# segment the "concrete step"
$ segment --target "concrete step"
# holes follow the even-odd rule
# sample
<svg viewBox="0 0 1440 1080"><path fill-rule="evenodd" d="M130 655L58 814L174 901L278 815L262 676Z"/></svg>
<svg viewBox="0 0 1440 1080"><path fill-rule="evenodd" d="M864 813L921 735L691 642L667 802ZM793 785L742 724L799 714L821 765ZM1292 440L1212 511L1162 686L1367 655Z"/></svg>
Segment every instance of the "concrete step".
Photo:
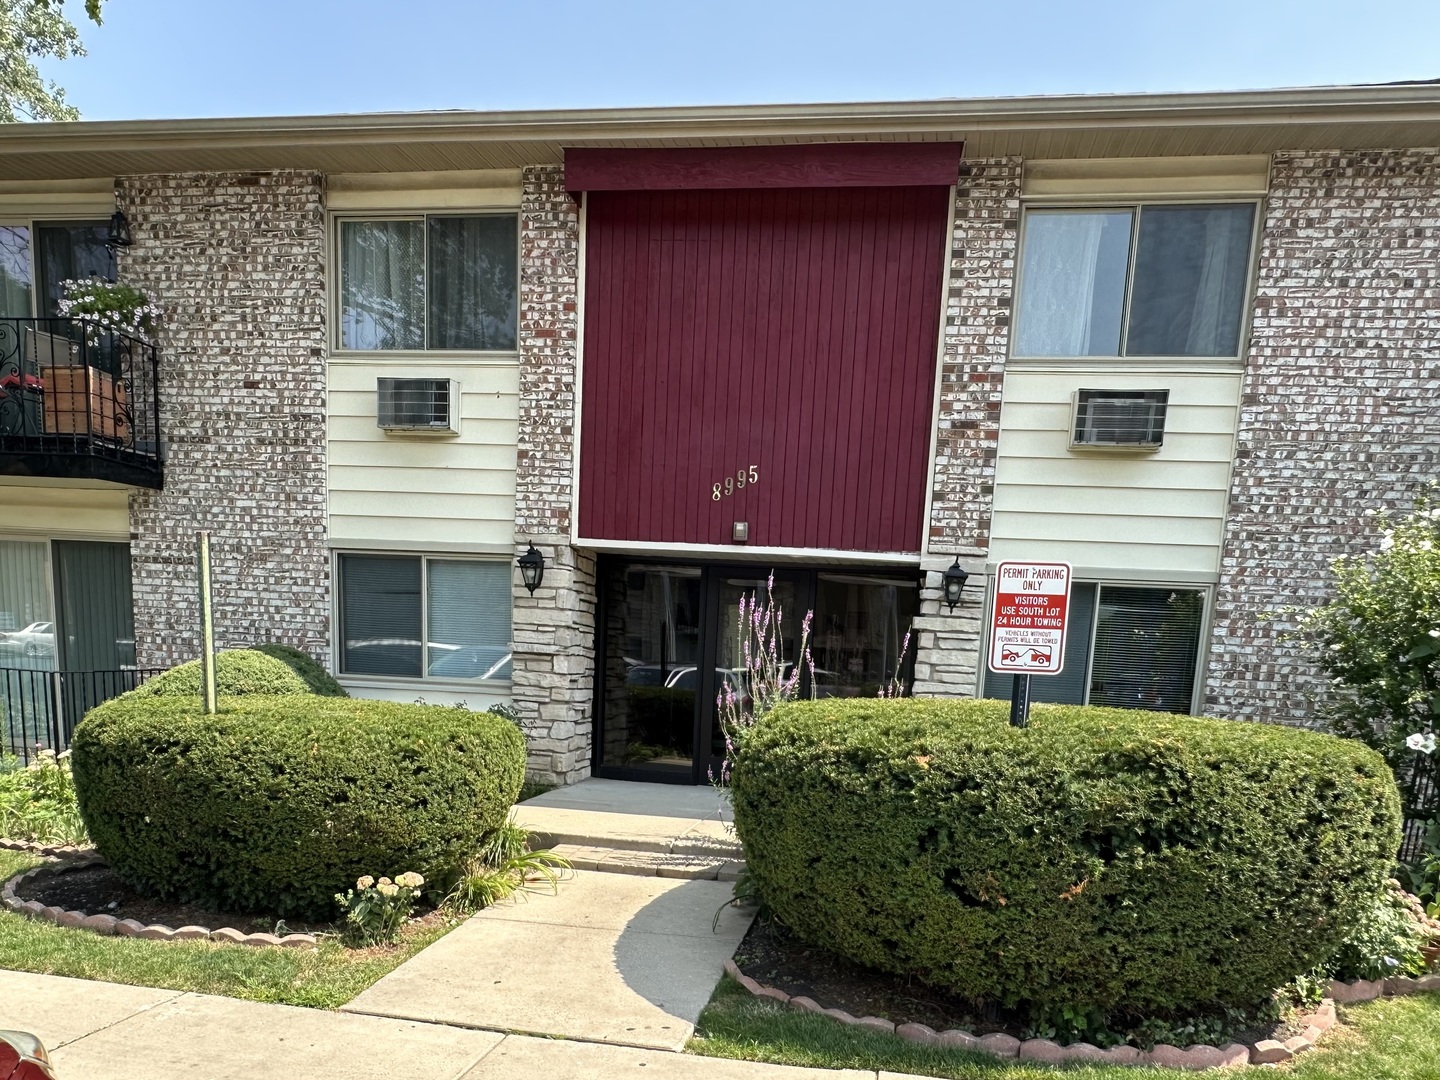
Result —
<svg viewBox="0 0 1440 1080"><path fill-rule="evenodd" d="M626 849L607 845L560 843L551 846L553 851L567 860L574 869L643 876L700 880L735 881L745 866L742 859L714 853L703 854Z"/></svg>
<svg viewBox="0 0 1440 1080"><path fill-rule="evenodd" d="M666 835L662 833L639 834L614 832L607 829L586 828L584 822L578 821L567 827L554 826L531 828L532 848L548 847L553 848L563 845L612 849L625 851L692 856L724 860L743 859L743 847L734 835Z"/></svg>

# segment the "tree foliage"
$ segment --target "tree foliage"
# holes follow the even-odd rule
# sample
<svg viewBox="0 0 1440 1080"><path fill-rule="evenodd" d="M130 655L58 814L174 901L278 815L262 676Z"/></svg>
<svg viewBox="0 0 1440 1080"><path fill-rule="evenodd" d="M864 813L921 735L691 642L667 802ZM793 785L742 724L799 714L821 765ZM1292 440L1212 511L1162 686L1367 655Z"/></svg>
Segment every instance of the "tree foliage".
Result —
<svg viewBox="0 0 1440 1080"><path fill-rule="evenodd" d="M1423 493L1408 516L1378 519L1383 531L1377 550L1360 557L1340 557L1332 563L1335 600L1302 616L1299 629L1318 668L1331 679L1328 691L1319 704L1323 718L1336 733L1360 739L1383 754L1395 770L1409 818L1426 819L1440 813L1440 796L1434 788L1435 758L1419 755L1406 745L1407 737L1440 729L1440 489Z"/></svg>
<svg viewBox="0 0 1440 1080"><path fill-rule="evenodd" d="M79 111L65 100L64 90L52 80L45 80L36 66L36 61L47 57L62 59L86 54L77 29L65 15L64 0L0 0L0 122L14 122L22 120L78 120ZM86 16L99 25L103 0L84 0Z"/></svg>

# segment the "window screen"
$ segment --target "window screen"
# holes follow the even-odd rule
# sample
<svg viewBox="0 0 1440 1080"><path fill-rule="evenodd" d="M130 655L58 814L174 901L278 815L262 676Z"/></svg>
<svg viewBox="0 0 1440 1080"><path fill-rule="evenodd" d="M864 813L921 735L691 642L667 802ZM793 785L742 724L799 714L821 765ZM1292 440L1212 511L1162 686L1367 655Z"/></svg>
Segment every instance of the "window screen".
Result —
<svg viewBox="0 0 1440 1080"><path fill-rule="evenodd" d="M1101 589L1095 625L1094 655L1089 698L1090 704L1186 713L1193 709L1194 683L1204 606L1204 591L1187 589L1106 586Z"/></svg>
<svg viewBox="0 0 1440 1080"><path fill-rule="evenodd" d="M511 563L468 560L427 560L428 625L428 674L433 677L472 679L509 679L511 674Z"/></svg>
<svg viewBox="0 0 1440 1080"><path fill-rule="evenodd" d="M419 678L508 680L511 676L511 633L510 562L504 561L437 559L416 556L345 555L340 557L342 646L342 672Z"/></svg>
<svg viewBox="0 0 1440 1080"><path fill-rule="evenodd" d="M1038 357L1129 356L1238 356L1245 304L1255 207L1252 203L1200 205L1150 205L1127 208L1083 210L1034 209L1025 216L1013 354Z"/></svg>
<svg viewBox="0 0 1440 1080"><path fill-rule="evenodd" d="M114 282L116 274L115 257L106 245L109 234L109 222L36 224L38 259L39 301L37 314L41 317L55 317L58 313L58 302L63 296L62 282L68 280L97 279Z"/></svg>
<svg viewBox="0 0 1440 1080"><path fill-rule="evenodd" d="M341 331L341 348L366 351L401 350L451 350L510 351L516 347L518 308L518 220L514 214L341 221L339 234Z"/></svg>
<svg viewBox="0 0 1440 1080"><path fill-rule="evenodd" d="M348 555L341 557L342 625L343 640L342 671L350 673L417 677L421 675L421 558L415 557Z"/></svg>

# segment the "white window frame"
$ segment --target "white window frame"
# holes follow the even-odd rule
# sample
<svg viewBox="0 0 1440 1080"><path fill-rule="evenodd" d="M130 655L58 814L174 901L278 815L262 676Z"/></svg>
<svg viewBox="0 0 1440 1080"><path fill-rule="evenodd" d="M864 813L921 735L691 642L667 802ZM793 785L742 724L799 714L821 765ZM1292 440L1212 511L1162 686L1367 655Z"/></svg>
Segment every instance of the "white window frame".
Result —
<svg viewBox="0 0 1440 1080"><path fill-rule="evenodd" d="M430 209L382 209L371 211L360 209L331 212L328 232L329 264L333 268L327 290L331 329L330 352L333 359L354 362L380 362L400 359L429 364L462 361L508 361L519 363L520 288L523 275L522 255L523 251L522 216L519 207L468 208L458 207ZM345 222L392 221L418 221L425 225L430 217L510 217L516 220L516 284L517 306L516 347L510 350L436 349L369 350L346 348L343 343L343 304L342 299L343 249L340 235ZM429 313L428 248L429 229L422 228L426 274L424 303L424 333L427 342Z"/></svg>
<svg viewBox="0 0 1440 1080"><path fill-rule="evenodd" d="M1254 300L1258 274L1259 242L1263 227L1264 200L1258 196L1205 198L1192 193L1167 197L1119 198L1114 199L1039 197L1024 200L1017 235L1013 280L1013 301L1007 347L1009 360L1014 363L1040 365L1058 364L1071 366L1121 364L1127 369L1142 369L1149 365L1167 366L1242 365L1246 356L1254 310ZM1039 356L1020 353L1014 348L1024 303L1022 276L1028 217L1032 211L1100 212L1118 210L1132 211L1131 232L1121 317L1120 342L1122 349L1126 343L1129 329L1131 294L1137 257L1141 209L1148 206L1215 206L1220 205L1249 205L1254 207L1246 279L1235 354L1230 356L1162 355L1131 356L1125 353L1078 356Z"/></svg>
<svg viewBox="0 0 1440 1080"><path fill-rule="evenodd" d="M346 547L332 551L332 622L335 632L332 636L331 669L342 683L358 686L385 687L403 686L500 697L508 695L512 679L449 679L427 675L429 637L428 560L481 562L507 565L511 570L511 640L507 643L512 655L511 665L513 674L514 639L513 568L510 558L483 554L400 550L385 548ZM345 629L342 561L346 555L377 557L414 558L421 561L420 602L422 675L408 676L343 671Z"/></svg>

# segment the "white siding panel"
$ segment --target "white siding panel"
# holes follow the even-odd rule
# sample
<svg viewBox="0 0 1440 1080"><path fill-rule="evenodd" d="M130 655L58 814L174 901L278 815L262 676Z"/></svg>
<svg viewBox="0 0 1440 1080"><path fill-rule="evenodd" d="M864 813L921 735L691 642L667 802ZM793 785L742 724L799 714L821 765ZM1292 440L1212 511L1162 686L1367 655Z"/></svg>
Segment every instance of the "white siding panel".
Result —
<svg viewBox="0 0 1440 1080"><path fill-rule="evenodd" d="M5 509L0 515L0 535L26 534L128 541L130 534L128 499L129 488L112 485L91 487L71 486L59 480L0 484L0 505Z"/></svg>
<svg viewBox="0 0 1440 1080"><path fill-rule="evenodd" d="M1054 558L1123 575L1127 571L1217 573L1239 405L1240 372L1190 371L1156 366L1140 369L1127 360L1124 367L1013 368L1006 374L996 472L991 558ZM1168 389L1170 399L1163 447L1155 453L1069 450L1072 394L1080 389Z"/></svg>
<svg viewBox="0 0 1440 1080"><path fill-rule="evenodd" d="M451 358L431 363L422 358L388 358L371 363L349 359L329 365L329 507L332 544L374 547L394 543L411 548L428 541L449 550L504 548L513 542L516 453L518 429L518 369L512 364ZM400 436L387 434L376 426L376 385L378 377L442 377L460 382L458 436Z"/></svg>

